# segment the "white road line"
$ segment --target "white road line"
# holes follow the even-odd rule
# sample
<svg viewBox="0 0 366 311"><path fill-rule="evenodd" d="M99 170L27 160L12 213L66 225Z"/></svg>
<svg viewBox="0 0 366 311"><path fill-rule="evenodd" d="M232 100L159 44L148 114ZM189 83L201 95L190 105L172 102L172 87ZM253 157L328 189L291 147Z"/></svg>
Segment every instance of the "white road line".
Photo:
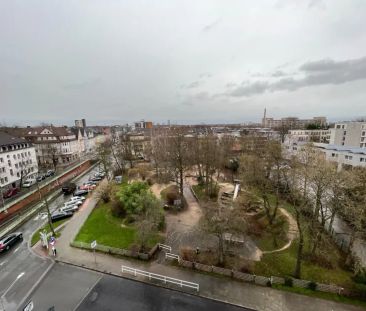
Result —
<svg viewBox="0 0 366 311"><path fill-rule="evenodd" d="M8 262L6 259L5 261L1 262L0 265L1 266Z"/></svg>
<svg viewBox="0 0 366 311"><path fill-rule="evenodd" d="M13 253L16 253L19 249L21 247L19 247L15 249Z"/></svg>

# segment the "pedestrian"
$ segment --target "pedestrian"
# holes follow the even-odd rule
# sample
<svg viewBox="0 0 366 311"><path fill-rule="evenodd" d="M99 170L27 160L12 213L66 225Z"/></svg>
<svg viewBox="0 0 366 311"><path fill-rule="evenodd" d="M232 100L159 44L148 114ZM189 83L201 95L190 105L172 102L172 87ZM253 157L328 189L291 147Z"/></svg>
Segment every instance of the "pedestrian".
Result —
<svg viewBox="0 0 366 311"><path fill-rule="evenodd" d="M55 246L52 246L52 253L55 258L57 254L57 252Z"/></svg>

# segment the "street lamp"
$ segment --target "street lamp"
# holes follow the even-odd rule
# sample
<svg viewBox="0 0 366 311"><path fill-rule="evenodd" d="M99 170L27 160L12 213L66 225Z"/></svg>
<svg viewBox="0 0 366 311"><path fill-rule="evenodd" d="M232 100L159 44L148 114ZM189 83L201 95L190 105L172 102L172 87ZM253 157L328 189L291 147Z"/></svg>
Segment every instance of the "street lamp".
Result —
<svg viewBox="0 0 366 311"><path fill-rule="evenodd" d="M1 296L0 299L2 307L2 310L5 311L4 303L4 299L6 295L15 284L25 273L23 272L21 273L17 276L17 277L10 285Z"/></svg>

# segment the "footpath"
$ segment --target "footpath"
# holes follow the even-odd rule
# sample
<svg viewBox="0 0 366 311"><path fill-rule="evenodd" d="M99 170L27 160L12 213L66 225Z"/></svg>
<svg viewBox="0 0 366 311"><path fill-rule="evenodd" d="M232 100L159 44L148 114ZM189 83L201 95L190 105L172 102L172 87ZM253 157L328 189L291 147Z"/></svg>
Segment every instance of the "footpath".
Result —
<svg viewBox="0 0 366 311"><path fill-rule="evenodd" d="M88 198L81 208L64 227L61 236L56 241L57 255L56 261L62 262L115 275L137 279L126 274L121 274L121 266L123 265L191 282L199 283L200 287L199 295L205 297L226 302L256 310L283 311L292 311L297 310L301 311L316 310L342 311L346 310L355 311L365 310L359 307L282 291L271 288L258 286L233 280L223 277L218 277L171 265L171 264L157 261L145 262L133 259L114 257L106 254L96 253L96 257L92 252L71 247L69 243L73 241L79 230L97 203L94 197ZM34 247L33 251L40 256L50 256L38 242ZM147 279L140 279L146 282Z"/></svg>

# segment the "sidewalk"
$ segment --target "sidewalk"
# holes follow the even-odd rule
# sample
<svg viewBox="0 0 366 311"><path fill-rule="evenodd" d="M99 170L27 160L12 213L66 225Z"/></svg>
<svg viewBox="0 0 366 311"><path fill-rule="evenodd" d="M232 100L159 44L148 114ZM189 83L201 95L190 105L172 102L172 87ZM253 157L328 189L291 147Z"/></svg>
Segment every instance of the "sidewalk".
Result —
<svg viewBox="0 0 366 311"><path fill-rule="evenodd" d="M86 201L80 210L68 223L63 230L61 236L57 241L56 245L58 253L57 260L92 269L121 276L121 266L124 265L188 281L195 282L200 284L200 291L199 295L259 310L282 311L291 311L295 310L306 311L310 309L315 310L351 311L364 310L363 308L295 294L232 280L228 278L214 276L200 273L190 270L154 261L152 262L145 262L132 259L122 259L100 253L96 253L96 263L92 252L70 247L69 244L77 234L80 228L95 206L96 202L93 197ZM34 248L35 252L43 256L48 256L38 242Z"/></svg>

